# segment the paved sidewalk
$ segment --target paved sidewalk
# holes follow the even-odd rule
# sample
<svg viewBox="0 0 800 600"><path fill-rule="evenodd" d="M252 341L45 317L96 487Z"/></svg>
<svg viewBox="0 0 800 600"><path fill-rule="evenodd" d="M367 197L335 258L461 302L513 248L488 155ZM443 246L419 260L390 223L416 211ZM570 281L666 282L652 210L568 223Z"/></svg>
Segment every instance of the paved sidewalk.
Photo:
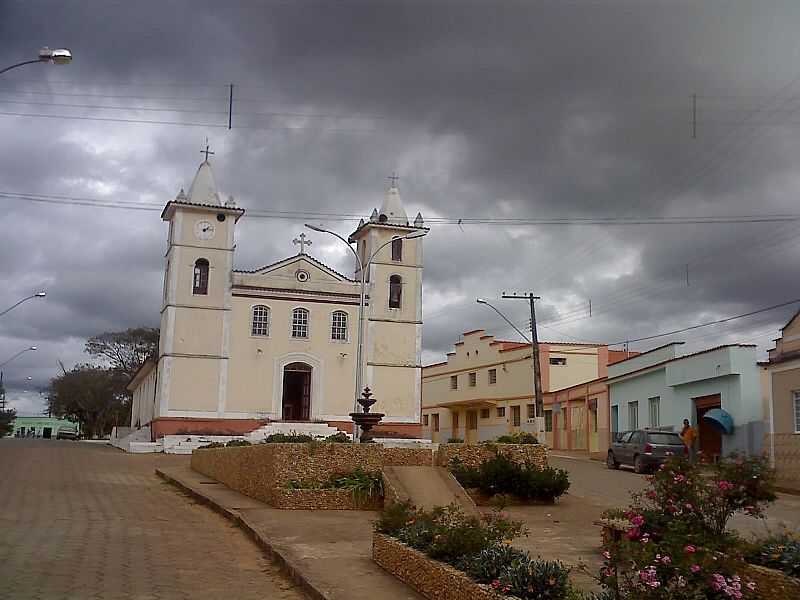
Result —
<svg viewBox="0 0 800 600"><path fill-rule="evenodd" d="M153 472L156 466L188 464L188 457L163 455L129 455L108 446L65 441L0 439L0 600L50 599L59 600L170 600L174 599L213 600L232 598L238 600L303 600L304 594L243 533L216 514L159 479Z"/></svg>
<svg viewBox="0 0 800 600"><path fill-rule="evenodd" d="M310 597L326 600L423 600L416 592L377 566L371 559L372 524L378 513L363 511L320 511L280 510L238 493L215 481L184 466L159 468L159 474L204 501L248 531L276 560L284 564L294 580L302 583Z"/></svg>

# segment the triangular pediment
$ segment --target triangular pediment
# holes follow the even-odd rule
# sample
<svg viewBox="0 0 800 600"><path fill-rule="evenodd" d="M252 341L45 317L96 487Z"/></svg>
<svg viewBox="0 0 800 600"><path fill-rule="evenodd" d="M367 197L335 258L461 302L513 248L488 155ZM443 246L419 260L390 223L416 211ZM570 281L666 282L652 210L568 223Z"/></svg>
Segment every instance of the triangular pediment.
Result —
<svg viewBox="0 0 800 600"><path fill-rule="evenodd" d="M304 271L308 274L310 282L335 282L354 283L354 281L307 254L299 254L251 271L238 271L255 275L268 277L297 279L299 271Z"/></svg>

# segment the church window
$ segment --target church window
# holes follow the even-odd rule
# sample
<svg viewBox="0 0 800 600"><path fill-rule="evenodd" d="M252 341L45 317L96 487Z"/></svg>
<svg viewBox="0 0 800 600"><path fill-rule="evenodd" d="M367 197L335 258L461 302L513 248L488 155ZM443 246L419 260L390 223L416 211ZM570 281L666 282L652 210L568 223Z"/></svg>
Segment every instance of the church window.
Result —
<svg viewBox="0 0 800 600"><path fill-rule="evenodd" d="M267 306L257 305L252 308L252 313L251 336L269 336L270 318L270 311Z"/></svg>
<svg viewBox="0 0 800 600"><path fill-rule="evenodd" d="M304 308L295 308L292 313L292 338L308 338L309 316L309 311Z"/></svg>
<svg viewBox="0 0 800 600"><path fill-rule="evenodd" d="M169 273L170 269L170 262L171 261L167 260L165 271L163 290L163 301L166 303L168 295Z"/></svg>
<svg viewBox="0 0 800 600"><path fill-rule="evenodd" d="M390 278L389 289L389 308L397 309L401 309L402 284L402 280L400 276L396 275L392 275Z"/></svg>
<svg viewBox="0 0 800 600"><path fill-rule="evenodd" d="M193 295L208 295L209 270L209 261L203 258L200 258L195 262L193 280Z"/></svg>
<svg viewBox="0 0 800 600"><path fill-rule="evenodd" d="M348 314L344 311L337 310L332 313L331 330L331 340L336 341L347 341L348 337Z"/></svg>
<svg viewBox="0 0 800 600"><path fill-rule="evenodd" d="M397 237L392 240L391 247L391 253L393 261L402 261L403 242L402 238Z"/></svg>

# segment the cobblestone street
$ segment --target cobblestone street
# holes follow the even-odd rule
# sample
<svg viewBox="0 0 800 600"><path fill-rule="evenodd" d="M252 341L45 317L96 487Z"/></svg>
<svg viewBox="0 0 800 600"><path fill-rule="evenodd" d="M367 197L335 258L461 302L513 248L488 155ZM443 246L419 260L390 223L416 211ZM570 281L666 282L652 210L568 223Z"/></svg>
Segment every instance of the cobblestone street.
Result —
<svg viewBox="0 0 800 600"><path fill-rule="evenodd" d="M238 528L204 506L198 505L154 475L154 467L185 463L189 457L160 455L129 455L105 445L77 442L41 440L0 440L0 599L173 599L300 600L305 597Z"/></svg>

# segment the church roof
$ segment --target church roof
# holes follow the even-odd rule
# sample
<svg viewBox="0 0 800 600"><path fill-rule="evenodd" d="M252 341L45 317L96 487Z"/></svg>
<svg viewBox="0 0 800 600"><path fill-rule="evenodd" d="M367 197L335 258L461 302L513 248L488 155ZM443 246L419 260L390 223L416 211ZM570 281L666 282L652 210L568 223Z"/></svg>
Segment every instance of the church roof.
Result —
<svg viewBox="0 0 800 600"><path fill-rule="evenodd" d="M326 272L337 279L351 283L356 283L358 282L333 269L307 253L303 253L283 259L253 270L234 269L234 272L255 274L256 273L264 273L287 265L299 260L306 260L313 265Z"/></svg>
<svg viewBox="0 0 800 600"><path fill-rule="evenodd" d="M378 217L380 223L405 226L409 225L408 217L403 205L399 189L394 183L386 192Z"/></svg>
<svg viewBox="0 0 800 600"><path fill-rule="evenodd" d="M245 213L245 209L220 205L218 204L206 204L189 202L181 200L173 200L168 202L162 212L161 216L162 220L170 219L175 206L203 208L206 209L213 209L219 212L234 214L236 214L236 220Z"/></svg>
<svg viewBox="0 0 800 600"><path fill-rule="evenodd" d="M189 202L201 204L221 205L219 196L210 163L206 159L200 165L188 192L187 199Z"/></svg>

